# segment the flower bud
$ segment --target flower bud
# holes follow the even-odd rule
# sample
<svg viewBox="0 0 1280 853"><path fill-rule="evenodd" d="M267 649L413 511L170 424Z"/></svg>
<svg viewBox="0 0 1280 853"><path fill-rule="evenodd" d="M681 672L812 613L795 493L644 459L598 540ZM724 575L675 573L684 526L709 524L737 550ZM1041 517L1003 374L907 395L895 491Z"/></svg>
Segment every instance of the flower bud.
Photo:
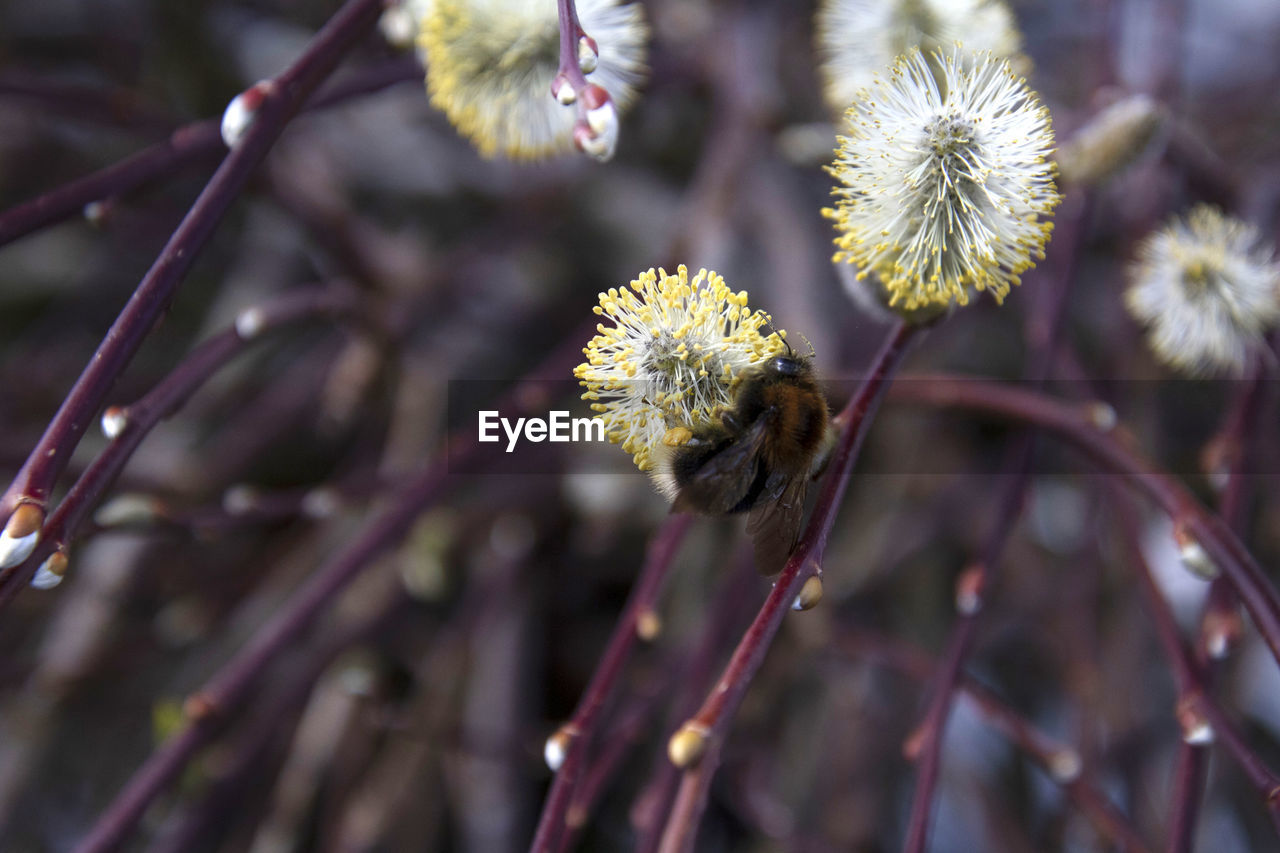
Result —
<svg viewBox="0 0 1280 853"><path fill-rule="evenodd" d="M563 764L572 740L578 736L579 732L576 726L571 723L566 723L548 738L544 746L544 761L552 772L558 771Z"/></svg>
<svg viewBox="0 0 1280 853"><path fill-rule="evenodd" d="M817 606L822 600L824 591L821 577L815 574L807 579L802 586L792 605L792 609L796 611L807 611Z"/></svg>
<svg viewBox="0 0 1280 853"><path fill-rule="evenodd" d="M1157 103L1147 95L1137 94L1120 100L1099 112L1064 145L1057 157L1060 176L1064 182L1085 185L1101 183L1122 171L1139 158L1163 124L1164 114Z"/></svg>
<svg viewBox="0 0 1280 853"><path fill-rule="evenodd" d="M241 143L254 122L267 96L275 91L276 85L273 80L265 80L257 83L234 97L225 109L221 124L221 135L225 145L233 150Z"/></svg>
<svg viewBox="0 0 1280 853"><path fill-rule="evenodd" d="M112 440L119 436L128 423L128 413L126 408L121 406L109 406L103 412L100 422L101 431L108 440Z"/></svg>
<svg viewBox="0 0 1280 853"><path fill-rule="evenodd" d="M35 503L20 503L10 516L0 536L0 569L6 569L21 564L31 553L38 543L40 530L44 523L45 517L43 509Z"/></svg>
<svg viewBox="0 0 1280 853"><path fill-rule="evenodd" d="M59 550L50 555L42 564L29 584L33 587L42 590L52 589L61 583L65 575L68 563L68 557L64 551Z"/></svg>
<svg viewBox="0 0 1280 853"><path fill-rule="evenodd" d="M1178 555L1183 566L1190 572L1197 577L1204 580L1211 580L1219 575L1219 569L1200 543L1195 539L1182 522L1176 522L1173 529L1173 535L1178 548Z"/></svg>
<svg viewBox="0 0 1280 853"><path fill-rule="evenodd" d="M685 723L671 738L668 745L668 755L673 765L682 769L690 767L698 761L705 752L708 744L710 730L703 724L694 719Z"/></svg>

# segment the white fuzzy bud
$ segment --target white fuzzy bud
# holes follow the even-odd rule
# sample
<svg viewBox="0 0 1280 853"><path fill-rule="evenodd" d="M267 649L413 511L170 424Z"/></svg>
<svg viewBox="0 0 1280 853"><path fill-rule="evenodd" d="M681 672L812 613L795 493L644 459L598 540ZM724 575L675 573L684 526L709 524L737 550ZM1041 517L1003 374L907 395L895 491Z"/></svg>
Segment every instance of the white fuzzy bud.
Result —
<svg viewBox="0 0 1280 853"><path fill-rule="evenodd" d="M41 510L32 504L22 504L13 512L0 536L0 569L7 569L18 565L27 559L38 543L44 518Z"/></svg>
<svg viewBox="0 0 1280 853"><path fill-rule="evenodd" d="M577 101L577 94L571 82L566 77L558 77L553 84L553 95L560 104L567 106L571 105Z"/></svg>
<svg viewBox="0 0 1280 853"><path fill-rule="evenodd" d="M66 557L59 553L55 553L45 560L35 574L30 583L33 588L44 590L52 589L62 582L66 567Z"/></svg>
<svg viewBox="0 0 1280 853"><path fill-rule="evenodd" d="M221 124L221 135L225 145L234 150L243 139L252 126L265 99L275 88L275 81L267 80L257 83L239 94L231 100L224 112Z"/></svg>
<svg viewBox="0 0 1280 853"><path fill-rule="evenodd" d="M303 515L308 518L317 520L331 517L337 513L341 507L342 503L340 494L332 488L321 487L309 491L303 498L300 508Z"/></svg>
<svg viewBox="0 0 1280 853"><path fill-rule="evenodd" d="M1183 566L1195 576L1205 580L1211 580L1217 577L1219 573L1217 566L1199 542L1194 540L1179 541L1178 555Z"/></svg>
<svg viewBox="0 0 1280 853"><path fill-rule="evenodd" d="M1110 432L1118 424L1118 415L1112 406L1104 402L1096 401L1089 404L1086 411L1086 416L1093 427L1103 432Z"/></svg>
<svg viewBox="0 0 1280 853"><path fill-rule="evenodd" d="M244 484L239 484L228 488L224 493L222 501L223 509L230 515L243 515L252 511L257 505L258 491L251 486Z"/></svg>
<svg viewBox="0 0 1280 853"><path fill-rule="evenodd" d="M617 111L611 100L586 112L586 122L591 134L580 138L580 143L584 152L601 162L607 161L613 157L618 140L620 127Z"/></svg>
<svg viewBox="0 0 1280 853"><path fill-rule="evenodd" d="M405 6L397 4L388 7L381 16L378 23L379 30L388 43L397 49L406 50L413 46L417 31L417 25L412 14Z"/></svg>
<svg viewBox="0 0 1280 853"><path fill-rule="evenodd" d="M1215 734L1213 728L1207 720L1202 718L1183 729L1183 741L1190 745L1201 746L1213 743L1215 739Z"/></svg>
<svg viewBox="0 0 1280 853"><path fill-rule="evenodd" d="M1061 177L1067 182L1087 185L1099 183L1120 172L1137 160L1147 147L1163 123L1163 113L1158 104L1148 96L1140 94L1123 99L1105 108L1090 120L1060 151L1057 158Z"/></svg>
<svg viewBox="0 0 1280 853"><path fill-rule="evenodd" d="M110 210L110 206L106 201L100 200L95 200L84 205L82 213L86 221L92 226L96 228L103 226L106 222Z"/></svg>
<svg viewBox="0 0 1280 853"><path fill-rule="evenodd" d="M159 502L151 496L131 493L123 493L105 502L94 514L94 523L102 527L112 527L130 524L148 523L154 520L159 510Z"/></svg>
<svg viewBox="0 0 1280 853"><path fill-rule="evenodd" d="M1083 762L1079 753L1075 749L1066 748L1057 751L1048 756L1048 770L1052 777L1060 784L1069 784L1079 778L1083 769Z"/></svg>
<svg viewBox="0 0 1280 853"><path fill-rule="evenodd" d="M128 424L128 412L124 407L112 406L103 411L100 423L102 433L109 440L113 440L119 436Z"/></svg>
<svg viewBox="0 0 1280 853"><path fill-rule="evenodd" d="M595 43L589 38L583 35L578 42L578 64L582 72L588 74L596 70L599 60L599 55Z"/></svg>
<svg viewBox="0 0 1280 853"><path fill-rule="evenodd" d="M566 759L569 746L573 738L577 736L577 729L571 724L565 724L548 738L544 747L544 759L549 769L553 772L558 771Z"/></svg>
<svg viewBox="0 0 1280 853"><path fill-rule="evenodd" d="M257 307L250 307L240 312L235 318L234 325L237 335L242 339L248 341L256 337L261 331L265 323L265 317L262 310Z"/></svg>

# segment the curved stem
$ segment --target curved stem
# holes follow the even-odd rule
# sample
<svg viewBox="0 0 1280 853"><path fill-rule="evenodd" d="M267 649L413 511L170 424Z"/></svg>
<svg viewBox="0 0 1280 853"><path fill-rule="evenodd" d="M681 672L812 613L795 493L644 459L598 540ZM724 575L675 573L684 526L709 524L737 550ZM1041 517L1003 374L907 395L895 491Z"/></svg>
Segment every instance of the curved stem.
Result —
<svg viewBox="0 0 1280 853"><path fill-rule="evenodd" d="M678 685L669 714L677 725L698 710L701 687L713 678L720 651L731 639L735 622L743 620L755 603L751 601L758 576L750 547L744 545L730 562L736 567L723 573L710 599L712 604L695 637L679 656L685 662L677 678ZM656 761L651 769L650 776L635 799L631 812L631 822L636 835L634 853L656 853L680 782L680 770L668 761Z"/></svg>
<svg viewBox="0 0 1280 853"><path fill-rule="evenodd" d="M989 690L967 676L962 676L955 689L969 698L988 724L999 731L1028 755L1057 783L1105 836L1126 853L1145 853L1149 848L1123 814L1112 804L1099 785L1081 765L1082 758L1075 748L1043 732ZM939 667L927 654L906 643L863 630L844 628L838 645L839 653L856 658L868 658L897 670L915 680L927 682Z"/></svg>
<svg viewBox="0 0 1280 853"><path fill-rule="evenodd" d="M604 87L587 81L586 73L594 69L599 56L598 44L583 28L577 12L575 0L557 0L559 35L559 67L551 87L551 95L563 104L576 104L577 117L573 133L575 145L581 150L602 161L610 159L613 155L617 139L617 111L610 94Z"/></svg>
<svg viewBox="0 0 1280 853"><path fill-rule="evenodd" d="M706 751L696 765L684 771L671 818L664 833L661 851L692 850L707 793L716 767L719 748L727 733L728 728L782 621L805 581L820 572L827 541L858 455L878 407L919 328L899 323L887 338L864 382L835 420L843 429L822 489L804 533L758 613L744 635L724 671L696 714L684 725L705 733Z"/></svg>
<svg viewBox="0 0 1280 853"><path fill-rule="evenodd" d="M479 447L471 430L461 430L450 436L439 453L390 503L387 509L299 588L250 639L243 648L186 701L187 725L148 759L102 815L87 838L79 843L75 853L100 853L117 849L151 802L174 779L197 751L211 740L221 721L248 698L255 684L272 662L383 552L405 537L418 517L440 497L450 483L449 471L464 465ZM570 335L573 346L564 345L528 374L530 378L564 374L580 357L579 335ZM518 383L506 398L498 401L497 408L523 414L546 404L545 383L538 384L534 394Z"/></svg>
<svg viewBox="0 0 1280 853"><path fill-rule="evenodd" d="M360 307L353 294L329 290L295 293L249 311L255 312L253 336L246 338L233 326L204 342L148 394L121 411L125 424L98 457L89 465L45 524L40 544L25 561L0 579L0 610L7 606L22 588L26 586L49 555L66 548L88 513L111 486L143 440L159 422L175 413L198 388L231 360L264 334L289 324L309 319L355 313Z"/></svg>
<svg viewBox="0 0 1280 853"><path fill-rule="evenodd" d="M1246 474L1250 445L1257 425L1265 373L1260 363L1255 363L1254 374L1239 394L1217 437L1209 445L1220 452L1227 478L1219 498L1219 513L1237 534L1244 535L1247 499ZM1208 770L1208 750L1202 745L1184 742L1179 747L1169 821L1171 825L1167 849L1171 853L1189 853L1193 849L1195 833ZM1233 621L1239 606L1227 580L1219 576L1211 582L1207 602L1201 616L1199 649L1205 666L1206 689L1211 687L1215 658L1219 652L1211 649L1219 640L1210 634L1221 629L1222 622Z"/></svg>
<svg viewBox="0 0 1280 853"><path fill-rule="evenodd" d="M172 176L183 169L212 159L225 152L218 119L207 119L184 125L172 131L168 137L110 165L0 212L0 247L44 228L81 214L87 204L131 193L144 185ZM421 68L413 60L394 60L365 67L322 92L304 107L304 111L317 110L406 81L421 81Z"/></svg>
<svg viewBox="0 0 1280 853"><path fill-rule="evenodd" d="M349 0L318 33L302 56L271 83L257 87L264 95L254 121L239 144L226 157L140 283L60 407L38 443L0 501L0 514L7 515L22 503L45 508L53 487L100 405L169 304L189 268L256 167L305 100L336 66L342 57L374 23L383 6L381 0Z"/></svg>
<svg viewBox="0 0 1280 853"><path fill-rule="evenodd" d="M933 800L940 772L945 731L955 689L962 682L964 661L972 644L986 591L993 583L1005 546L1022 510L1035 450L1035 433L1027 432L1017 437L1004 468L1012 474L1007 480L979 561L964 571L958 582L968 587L957 591L957 602L964 598L935 679L934 695L914 742L918 756L918 769L904 848L911 853L924 853L930 828ZM1030 352L1025 376L1036 389L1042 387L1049 376L1075 272L1075 263L1090 205L1084 197L1073 194L1061 219L1067 233L1059 235L1059 246L1064 242L1068 250L1056 264L1055 272L1043 281L1050 291L1045 297L1034 301L1026 335Z"/></svg>
<svg viewBox="0 0 1280 853"><path fill-rule="evenodd" d="M1157 586L1138 541L1137 523L1125 499L1118 502L1120 525L1127 561L1134 570L1155 626L1161 646L1173 670L1178 695L1177 710L1185 736L1192 727L1207 723L1215 739L1220 739L1259 793L1279 834L1280 828L1280 777L1247 744L1244 737L1212 695L1206 670L1197 663L1191 651L1182 640L1176 622L1167 602ZM1174 820L1177 831L1171 837L1170 847L1175 848L1186 840L1195 822L1182 818ZM1180 756L1180 762L1187 762L1187 756ZM1183 804L1189 812L1193 809Z"/></svg>
<svg viewBox="0 0 1280 853"><path fill-rule="evenodd" d="M587 751L595 734L603 708L619 681L623 669L637 638L637 624L642 614L651 611L679 547L692 523L692 515L676 514L668 517L651 542L644 565L613 631L605 651L571 719L552 736L548 749L560 751L559 766L547 797L531 847L537 853L546 853L557 849L582 771Z"/></svg>
<svg viewBox="0 0 1280 853"><path fill-rule="evenodd" d="M1109 426L1115 414L1099 404L1071 405L1042 394L1020 390L991 382L961 376L915 376L894 385L894 398L900 401L941 407L976 410L1041 427L1081 450L1105 471L1121 475L1134 488L1158 505L1201 545L1238 594L1275 659L1280 663L1280 599L1252 555L1220 517L1203 506L1183 484L1142 457L1122 429L1100 429L1099 418Z"/></svg>

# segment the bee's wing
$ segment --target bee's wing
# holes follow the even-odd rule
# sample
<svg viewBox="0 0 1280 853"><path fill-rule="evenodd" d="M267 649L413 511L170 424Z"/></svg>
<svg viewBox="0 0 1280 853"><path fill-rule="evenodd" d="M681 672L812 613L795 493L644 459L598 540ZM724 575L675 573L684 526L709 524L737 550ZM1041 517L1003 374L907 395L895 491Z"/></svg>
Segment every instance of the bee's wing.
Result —
<svg viewBox="0 0 1280 853"><path fill-rule="evenodd" d="M737 439L709 458L680 490L672 508L678 511L692 510L716 514L729 514L746 496L756 477L760 462L759 453L766 434L766 420L760 417Z"/></svg>
<svg viewBox="0 0 1280 853"><path fill-rule="evenodd" d="M787 478L776 475L783 481L776 485L773 477L766 484L766 493L774 489L780 489L780 493L775 500L766 500L756 506L748 516L747 531L752 537L756 567L760 574L768 576L780 573L798 540L803 514L807 482L803 476Z"/></svg>

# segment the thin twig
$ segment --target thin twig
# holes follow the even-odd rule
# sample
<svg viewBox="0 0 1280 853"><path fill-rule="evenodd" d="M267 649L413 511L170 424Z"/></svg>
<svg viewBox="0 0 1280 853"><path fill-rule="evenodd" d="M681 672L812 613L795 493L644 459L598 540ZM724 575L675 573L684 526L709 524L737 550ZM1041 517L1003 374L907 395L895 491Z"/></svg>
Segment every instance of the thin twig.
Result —
<svg viewBox="0 0 1280 853"><path fill-rule="evenodd" d="M169 177L188 167L212 160L226 151L220 132L220 119L207 119L184 125L174 130L167 138L110 165L0 212L0 247L27 235L81 214L87 204L129 194L143 186ZM320 93L304 107L304 111L321 110L402 82L421 80L421 68L413 60L396 60L372 65L352 74Z"/></svg>
<svg viewBox="0 0 1280 853"><path fill-rule="evenodd" d="M602 657L571 719L549 738L547 749L548 763L558 764L530 850L537 853L557 850L561 834L565 831L566 817L603 709L617 684L637 638L637 625L642 614L652 610L678 549L693 520L688 514L676 514L668 517L653 537L644 564Z"/></svg>
<svg viewBox="0 0 1280 853"><path fill-rule="evenodd" d="M106 809L91 832L76 848L77 853L99 853L116 849L162 789L170 783L199 749L209 742L223 720L245 701L259 678L281 651L297 639L330 603L385 551L403 538L423 511L433 504L450 483L449 471L465 464L479 448L471 431L460 431L450 436L441 451L391 502L385 512L367 526L351 543L305 582L249 640L243 648L186 701L187 725L149 758ZM533 393L519 383L507 397L498 402L497 408L522 413L546 404L546 383L535 383ZM563 346L529 374L530 378L564 374L581 355L576 333L568 338L576 344Z"/></svg>
<svg viewBox="0 0 1280 853"><path fill-rule="evenodd" d="M911 853L924 853L931 821L933 796L940 773L944 735L954 689L961 681L964 660L973 641L987 590L991 588L1006 544L1021 513L1035 452L1035 433L1027 432L1017 437L1005 469L1013 474L1007 480L979 561L965 570L958 581L967 587L957 592L958 617L943 655L935 683L934 696L912 742L919 761L904 849ZM1041 309L1029 319L1027 336L1030 352L1025 376L1032 387L1041 388L1048 379L1075 272L1075 266L1090 205L1083 198L1073 197L1067 202L1071 212L1061 218L1069 233L1058 236L1067 249L1046 281L1050 293L1032 304Z"/></svg>
<svg viewBox="0 0 1280 853"><path fill-rule="evenodd" d="M178 411L196 390L237 355L264 335L283 326L310 319L358 314L360 306L355 294L332 289L324 290L311 289L281 297L265 305L245 310L240 316L251 320L252 328L234 325L204 342L146 395L118 412L123 425L108 445L80 477L45 524L40 543L24 563L14 568L0 580L0 609L6 607L23 587L27 585L47 558L57 551L64 551L84 520L116 478L145 438L158 423Z"/></svg>
<svg viewBox="0 0 1280 853"><path fill-rule="evenodd" d="M1128 853L1140 853L1149 849L1125 816L1113 805L1097 782L1087 773L1078 750L1040 730L989 690L968 676L963 676L956 689L971 699L985 721L1025 752L1058 784L1106 837ZM839 650L854 657L868 657L901 672L918 681L929 681L938 669L938 664L926 653L903 641L888 638L869 631L844 628L838 646Z"/></svg>
<svg viewBox="0 0 1280 853"><path fill-rule="evenodd" d="M1183 484L1145 459L1121 437L1123 431L1114 428L1115 412L1099 404L1078 405L1065 403L1049 396L963 376L914 376L896 384L893 393L895 400L938 407L971 409L1038 426L1075 446L1106 472L1123 476L1126 482L1155 503L1205 549L1209 557L1233 585L1276 661L1280 661L1280 598L1246 547L1219 516L1203 506Z"/></svg>
<svg viewBox="0 0 1280 853"><path fill-rule="evenodd" d="M753 602L754 581L758 578L751 549L743 546L732 562L737 568L724 572L711 597L712 604L691 647L683 657L687 662L678 676L679 689L670 713L669 731L695 713L700 705L702 693L715 675L715 666L723 648L731 641L736 622L744 622ZM649 780L635 799L631 814L631 821L636 833L635 853L656 853L680 779L680 771L670 761L658 760L654 764Z"/></svg>
<svg viewBox="0 0 1280 853"><path fill-rule="evenodd" d="M239 144L226 157L140 283L64 401L29 457L0 501L0 515L9 516L19 505L30 504L46 511L50 493L99 406L169 304L183 278L260 161L307 98L374 23L382 7L382 0L349 0L319 32L299 59L274 80L254 87L262 96L254 121Z"/></svg>
<svg viewBox="0 0 1280 853"><path fill-rule="evenodd" d="M659 683L647 685L643 694L633 699L620 713L616 723L602 733L598 754L591 756L591 763L585 767L565 817L566 828L559 842L558 851L572 850L579 835L587 825L592 811L610 783L615 779L632 750L652 729L655 716L667 691L672 687L675 671L673 667L665 667Z"/></svg>
<svg viewBox="0 0 1280 853"><path fill-rule="evenodd" d="M1135 573L1154 624L1159 642L1172 668L1177 689L1176 713L1185 739L1196 739L1203 743L1208 736L1221 741L1257 790L1279 835L1280 831L1280 777L1252 750L1220 704L1212 697L1207 675L1181 637L1177 624L1153 577L1138 540L1138 526L1127 500L1122 497L1116 501L1120 528L1127 561Z"/></svg>
<svg viewBox="0 0 1280 853"><path fill-rule="evenodd" d="M785 615L806 580L820 573L827 541L850 478L852 469L880 402L919 328L899 322L886 340L865 380L836 420L843 429L820 494L804 534L751 625L746 632L722 674L696 714L681 728L704 741L706 749L693 766L685 769L672 814L665 830L661 851L691 850L716 764L720 744Z"/></svg>
<svg viewBox="0 0 1280 853"><path fill-rule="evenodd" d="M236 755L198 804L194 806L150 847L149 853L178 853L195 848L208 834L213 825L225 821L238 809L247 781L261 770L263 754L298 723L298 715L315 685L339 654L352 646L365 641L410 607L411 601L401 588L393 588L369 615L351 624L339 625L290 670L283 680L284 684L272 693L265 708L236 746ZM261 785L260 778L251 780Z"/></svg>
<svg viewBox="0 0 1280 853"><path fill-rule="evenodd" d="M589 82L585 75L596 67L599 55L598 44L582 27L576 8L575 0L557 0L559 33L559 67L551 86L551 95L565 105L576 104L577 118L573 132L574 144L581 150L598 159L606 160L612 157L616 145L618 129L617 110L610 93L602 86Z"/></svg>
<svg viewBox="0 0 1280 853"><path fill-rule="evenodd" d="M1249 463L1249 446L1257 426L1265 371L1260 361L1255 363L1254 374L1239 393L1219 433L1209 444L1216 458L1209 464L1220 463L1226 470L1226 481L1220 493L1219 512L1230 527L1239 535L1245 535L1245 511L1247 503L1246 467ZM1189 853L1193 849L1195 834L1208 767L1208 751L1204 745L1190 743L1185 740L1180 744L1176 763L1169 821L1171 826L1167 847L1168 853ZM1211 580L1208 598L1201 617L1198 656L1203 663L1206 689L1212 687L1215 659L1227 654L1229 641L1224 632L1226 625L1235 623L1238 603L1229 583L1222 576ZM1218 472L1209 471L1211 477Z"/></svg>

